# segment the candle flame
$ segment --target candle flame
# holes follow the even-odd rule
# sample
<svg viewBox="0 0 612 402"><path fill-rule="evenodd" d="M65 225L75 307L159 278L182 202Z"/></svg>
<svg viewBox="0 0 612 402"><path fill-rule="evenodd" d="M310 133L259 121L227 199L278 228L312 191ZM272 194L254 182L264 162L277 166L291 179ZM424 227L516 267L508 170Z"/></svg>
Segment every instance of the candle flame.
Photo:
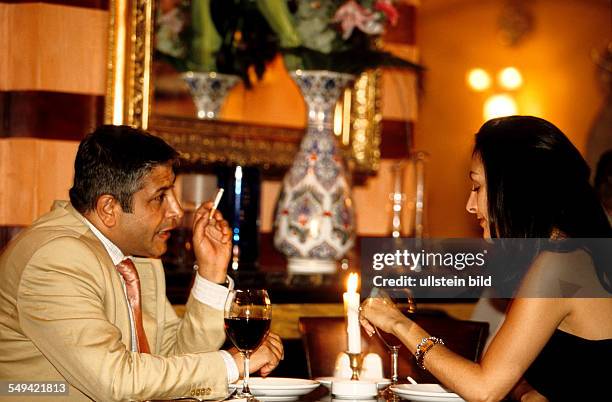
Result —
<svg viewBox="0 0 612 402"><path fill-rule="evenodd" d="M347 292L351 293L355 293L357 289L359 277L360 276L356 273L350 273L347 282Z"/></svg>

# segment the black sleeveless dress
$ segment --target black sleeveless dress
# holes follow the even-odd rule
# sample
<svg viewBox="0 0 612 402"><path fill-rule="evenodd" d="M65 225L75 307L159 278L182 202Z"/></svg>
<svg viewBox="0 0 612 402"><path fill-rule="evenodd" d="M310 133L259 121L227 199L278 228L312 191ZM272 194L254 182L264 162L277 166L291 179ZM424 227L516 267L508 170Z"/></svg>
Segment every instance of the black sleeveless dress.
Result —
<svg viewBox="0 0 612 402"><path fill-rule="evenodd" d="M541 394L547 397L551 402L562 401L612 401L612 339L596 340L588 340L557 329L536 359L526 372L524 376L528 383Z"/></svg>

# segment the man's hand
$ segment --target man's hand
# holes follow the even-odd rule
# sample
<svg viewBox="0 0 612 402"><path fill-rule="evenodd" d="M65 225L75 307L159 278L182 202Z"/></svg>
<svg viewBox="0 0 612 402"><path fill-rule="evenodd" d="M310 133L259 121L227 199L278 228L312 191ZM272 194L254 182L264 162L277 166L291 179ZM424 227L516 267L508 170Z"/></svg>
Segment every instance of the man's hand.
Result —
<svg viewBox="0 0 612 402"><path fill-rule="evenodd" d="M209 201L205 203L196 211L194 220L192 241L194 249L196 260L199 267L198 272L202 277L212 282L219 283L223 283L226 278L227 267L229 262L232 244L231 239L231 232L228 223L223 218L222 214L217 210L214 212L213 219L209 219L213 203Z"/></svg>
<svg viewBox="0 0 612 402"><path fill-rule="evenodd" d="M258 349L257 349L250 355L249 368L250 374L259 370L262 377L266 377L279 363L284 357L284 352L281 338L276 334L270 332ZM244 376L244 363L242 355L232 350L230 350L239 370L240 376Z"/></svg>

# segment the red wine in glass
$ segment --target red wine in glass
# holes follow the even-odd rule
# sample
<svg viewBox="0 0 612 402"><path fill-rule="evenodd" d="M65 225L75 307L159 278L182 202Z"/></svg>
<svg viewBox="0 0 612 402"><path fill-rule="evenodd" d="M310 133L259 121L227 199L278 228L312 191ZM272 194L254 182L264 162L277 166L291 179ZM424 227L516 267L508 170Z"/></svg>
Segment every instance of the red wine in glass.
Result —
<svg viewBox="0 0 612 402"><path fill-rule="evenodd" d="M232 317L224 319L225 325L225 330L229 338L232 342L241 352L252 351L258 348L269 331L271 320L267 318Z"/></svg>
<svg viewBox="0 0 612 402"><path fill-rule="evenodd" d="M249 402L259 402L253 396L248 386L249 376L249 362L250 354L260 346L268 333L270 328L272 307L266 290L256 289L245 289L243 290L233 290L229 291L224 308L224 321L226 333L236 348L238 348L244 358L244 373L242 390L236 392L236 398L244 398Z"/></svg>

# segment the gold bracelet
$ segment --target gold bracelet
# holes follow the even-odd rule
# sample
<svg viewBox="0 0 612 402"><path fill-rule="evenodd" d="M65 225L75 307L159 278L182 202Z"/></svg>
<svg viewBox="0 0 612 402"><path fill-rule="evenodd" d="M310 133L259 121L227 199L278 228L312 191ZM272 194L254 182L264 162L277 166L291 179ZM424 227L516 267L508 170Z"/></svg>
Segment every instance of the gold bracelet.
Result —
<svg viewBox="0 0 612 402"><path fill-rule="evenodd" d="M426 371L424 364L424 358L427 353L437 344L444 345L444 341L440 338L435 337L431 336L429 337L423 338L416 348L415 357L417 366Z"/></svg>

